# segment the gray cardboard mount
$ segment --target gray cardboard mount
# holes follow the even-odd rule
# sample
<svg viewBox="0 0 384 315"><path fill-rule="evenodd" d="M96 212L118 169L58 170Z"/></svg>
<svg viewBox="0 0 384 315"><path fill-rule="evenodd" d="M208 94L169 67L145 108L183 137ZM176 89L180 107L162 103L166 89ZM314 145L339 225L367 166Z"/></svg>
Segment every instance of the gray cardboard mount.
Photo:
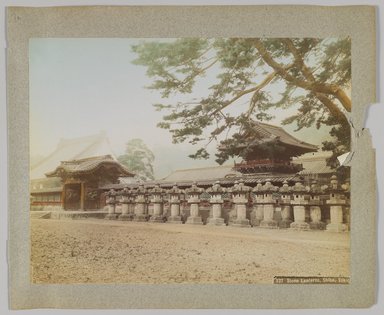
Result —
<svg viewBox="0 0 384 315"><path fill-rule="evenodd" d="M174 6L158 7L57 7L43 8L9 7L7 11L7 81L9 164L9 231L8 248L10 307L14 309L43 308L252 308L345 308L368 307L376 302L376 200L375 155L368 130L362 130L366 106L375 102L376 91L375 42L375 8L364 6L342 7L298 6L238 6L180 7ZM29 270L30 239L29 234L29 117L28 44L30 38L47 37L120 37L125 38L140 37L264 37L331 37L350 36L352 40L352 93L353 109L351 124L353 133L351 191L352 200L351 215L351 284L345 285L171 285L36 285L30 283Z"/></svg>

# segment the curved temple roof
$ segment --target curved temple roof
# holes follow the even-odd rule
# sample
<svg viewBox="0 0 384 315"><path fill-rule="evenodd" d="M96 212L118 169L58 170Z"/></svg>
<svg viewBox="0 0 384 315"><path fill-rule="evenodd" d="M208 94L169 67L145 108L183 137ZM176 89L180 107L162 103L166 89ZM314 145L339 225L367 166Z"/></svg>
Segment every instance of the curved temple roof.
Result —
<svg viewBox="0 0 384 315"><path fill-rule="evenodd" d="M235 151L237 155L241 155L241 152L245 149L247 150L245 160L251 159L249 160L268 158L272 157L277 158L299 156L305 153L319 151L317 146L300 140L288 133L281 127L255 121L251 121L248 129L242 133L242 139L239 143L235 144ZM227 148L225 144L221 144L217 147L219 151L223 151Z"/></svg>
<svg viewBox="0 0 384 315"><path fill-rule="evenodd" d="M299 156L305 153L319 151L317 146L300 140L291 135L281 127L271 125L257 121L250 121L246 129L241 133L239 141L227 147L227 144L221 143L218 147L218 151L224 151L228 148L230 148L232 154L240 156L245 160L276 159L287 160L287 159L295 156Z"/></svg>
<svg viewBox="0 0 384 315"><path fill-rule="evenodd" d="M52 170L63 161L77 160L92 157L110 155L116 160L105 132L100 132L99 134L69 139L61 139L56 148L52 153L39 162L34 165L31 165L30 178L35 179L44 178L44 174Z"/></svg>
<svg viewBox="0 0 384 315"><path fill-rule="evenodd" d="M118 176L125 176L132 177L135 175L128 170L128 169L118 162L110 155L106 155L100 156L76 160L66 161L62 161L60 165L53 171L44 174L48 177L60 177L64 173L71 175L84 175L92 173L104 166L112 166L118 170Z"/></svg>
<svg viewBox="0 0 384 315"><path fill-rule="evenodd" d="M287 132L281 127L268 124L259 122L254 122L254 132L261 135L263 139L278 140L282 143L292 146L295 146L299 148L307 150L309 152L313 152L318 150L318 146L307 143L296 138Z"/></svg>

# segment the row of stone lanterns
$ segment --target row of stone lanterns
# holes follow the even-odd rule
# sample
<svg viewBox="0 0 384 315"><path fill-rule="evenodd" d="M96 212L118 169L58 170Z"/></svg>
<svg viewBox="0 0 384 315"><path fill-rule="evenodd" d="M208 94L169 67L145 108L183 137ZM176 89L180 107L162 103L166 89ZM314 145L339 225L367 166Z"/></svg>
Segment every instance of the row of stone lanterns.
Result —
<svg viewBox="0 0 384 315"><path fill-rule="evenodd" d="M153 205L153 214L148 220L152 222L165 222L165 217L163 211L163 203L164 205L163 195L167 193L170 197L169 201L171 208L171 216L167 218L167 222L172 223L182 223L180 212L180 197L184 192L175 185L172 189L166 190L157 185L152 189L146 189L143 185L139 185L138 189L136 190L125 188L120 192L118 193L113 189L106 193L106 202L108 206L108 213L105 219L133 220L131 221L141 222L148 221L147 196L151 196L149 200ZM117 202L117 196L120 195L120 201L122 210L121 215L117 214L115 210ZM198 216L198 204L200 201L197 194L191 202L191 203L195 203L195 212L197 218ZM196 187L200 193L201 191ZM196 209L196 203L197 205L197 212Z"/></svg>
<svg viewBox="0 0 384 315"><path fill-rule="evenodd" d="M343 209L348 207L349 185L341 187L335 175L331 177L330 186L321 187L314 181L309 188L305 186L300 182L296 182L291 188L286 181L280 188L267 181L263 186L260 181L254 188L245 185L242 180L235 182L234 186L230 188L221 187L220 182L216 182L204 191L209 194L212 214L207 221L207 225L225 225L222 213L222 207L224 202L223 195L227 193L232 194L232 200L235 206L236 218L229 224L242 227L259 226L265 228L290 228L299 230L318 229L324 229L326 223L322 222L321 209L323 202L320 196L329 195L326 204L330 206L330 223L326 226L326 230L337 231L344 231L348 229L343 217ZM153 206L153 214L148 221L155 222L182 223L180 211L180 196L186 194L186 200L190 207L190 215L187 219L186 224L203 224L202 219L199 213L200 197L204 190L194 183L189 189L181 190L176 184L170 189L166 190L157 185L151 189L147 189L141 184L136 190L125 188L119 193L113 190L106 193L107 198L108 212L107 219L131 220L140 222L148 220L147 195ZM171 215L166 218L164 212L164 195L168 195ZM251 213L251 222L246 218L247 206L253 198L253 209ZM281 217L280 223L275 220L275 210L279 201ZM120 201L122 210L120 217L115 211L118 195L120 195Z"/></svg>

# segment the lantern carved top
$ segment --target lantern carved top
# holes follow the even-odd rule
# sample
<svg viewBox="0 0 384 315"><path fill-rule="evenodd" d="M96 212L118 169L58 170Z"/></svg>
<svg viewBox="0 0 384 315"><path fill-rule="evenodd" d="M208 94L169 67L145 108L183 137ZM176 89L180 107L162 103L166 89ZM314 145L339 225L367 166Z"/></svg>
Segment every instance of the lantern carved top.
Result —
<svg viewBox="0 0 384 315"><path fill-rule="evenodd" d="M123 203L128 203L133 202L133 198L135 194L135 193L134 189L130 189L126 187L124 189L119 192L120 197L121 195L121 200L119 200Z"/></svg>
<svg viewBox="0 0 384 315"><path fill-rule="evenodd" d="M330 192L335 192L333 193L340 192L344 192L344 190L340 184L338 180L336 174L332 175L330 182L330 184L327 188L327 191Z"/></svg>
<svg viewBox="0 0 384 315"><path fill-rule="evenodd" d="M276 192L280 189L279 188L271 183L270 180L267 180L265 184L263 185L262 190L263 192L272 193L272 192Z"/></svg>
<svg viewBox="0 0 384 315"><path fill-rule="evenodd" d="M116 199L117 193L114 189L109 190L106 194L105 194L107 198L106 199L106 203L109 204L114 204L116 203Z"/></svg>
<svg viewBox="0 0 384 315"><path fill-rule="evenodd" d="M295 193L307 193L308 191L307 187L304 186L301 181L297 181L293 187L292 188L292 192Z"/></svg>
<svg viewBox="0 0 384 315"><path fill-rule="evenodd" d="M126 196L129 195L129 189L126 187L124 187L123 190L120 191L120 195L122 196Z"/></svg>
<svg viewBox="0 0 384 315"><path fill-rule="evenodd" d="M120 195L123 196L128 196L133 195L135 194L135 190L132 188L130 189L126 187L121 191L120 190Z"/></svg>
<svg viewBox="0 0 384 315"><path fill-rule="evenodd" d="M323 193L323 190L316 180L315 180L313 181L312 182L310 188L310 193L313 195L319 195Z"/></svg>
<svg viewBox="0 0 384 315"><path fill-rule="evenodd" d="M109 190L107 193L106 191L106 196L111 197L116 197L117 193L114 189Z"/></svg>
<svg viewBox="0 0 384 315"><path fill-rule="evenodd" d="M190 188L188 188L184 191L188 194L199 194L203 192L204 190L203 188L199 188L196 183L197 182L193 182L193 183Z"/></svg>
<svg viewBox="0 0 384 315"><path fill-rule="evenodd" d="M252 191L256 193L263 193L263 186L261 181L259 180L257 183L257 184L253 189Z"/></svg>
<svg viewBox="0 0 384 315"><path fill-rule="evenodd" d="M345 180L347 181L342 185L342 187L346 193L350 193L351 188L350 185L350 179Z"/></svg>
<svg viewBox="0 0 384 315"><path fill-rule="evenodd" d="M283 186L279 188L279 192L280 192L284 194L288 194L292 192L292 188L289 186L287 181L285 180L284 179Z"/></svg>
<svg viewBox="0 0 384 315"><path fill-rule="evenodd" d="M143 184L140 184L137 189L136 192L138 195L145 195L148 191L144 186Z"/></svg>
<svg viewBox="0 0 384 315"><path fill-rule="evenodd" d="M216 181L212 186L213 187L210 187L206 190L208 194L209 193L222 193L226 192L226 189L220 185L220 181Z"/></svg>
<svg viewBox="0 0 384 315"><path fill-rule="evenodd" d="M230 190L229 188L229 192L234 193L240 194L244 194L249 192L251 191L251 187L245 185L243 180L238 180L240 181L236 181L234 185Z"/></svg>
<svg viewBox="0 0 384 315"><path fill-rule="evenodd" d="M156 184L158 185L153 186L155 187L148 191L152 194L155 194L160 195L164 193L165 191L164 189L159 186L161 185Z"/></svg>
<svg viewBox="0 0 384 315"><path fill-rule="evenodd" d="M175 183L172 188L167 191L170 195L176 195L184 193L184 191L179 188L176 183Z"/></svg>

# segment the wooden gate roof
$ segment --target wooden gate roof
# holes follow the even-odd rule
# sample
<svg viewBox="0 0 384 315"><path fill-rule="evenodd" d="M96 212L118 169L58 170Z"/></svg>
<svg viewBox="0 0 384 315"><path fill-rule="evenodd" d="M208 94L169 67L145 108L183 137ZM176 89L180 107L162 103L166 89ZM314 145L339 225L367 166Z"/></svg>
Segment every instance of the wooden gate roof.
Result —
<svg viewBox="0 0 384 315"><path fill-rule="evenodd" d="M64 174L72 176L88 175L98 171L103 167L114 168L117 172L119 176L131 177L135 176L127 168L114 159L109 155L103 155L105 156L100 156L68 161L62 161L60 165L53 171L44 174L48 177L62 177Z"/></svg>

